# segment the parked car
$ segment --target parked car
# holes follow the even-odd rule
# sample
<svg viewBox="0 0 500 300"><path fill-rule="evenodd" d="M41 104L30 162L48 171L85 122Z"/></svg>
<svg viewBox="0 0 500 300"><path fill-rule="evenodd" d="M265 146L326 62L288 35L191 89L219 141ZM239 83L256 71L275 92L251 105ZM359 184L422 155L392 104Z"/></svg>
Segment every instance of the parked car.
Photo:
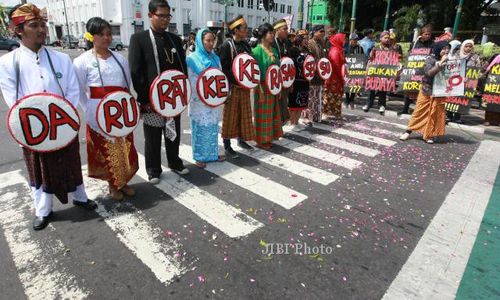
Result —
<svg viewBox="0 0 500 300"><path fill-rule="evenodd" d="M72 35L69 36L67 35L62 38L62 46L65 48L77 48L79 43L79 39Z"/></svg>
<svg viewBox="0 0 500 300"><path fill-rule="evenodd" d="M124 46L121 40L114 38L109 48L113 50L120 51L124 50ZM89 50L87 46L87 44L84 38L82 37L80 37L78 44L78 48L80 49Z"/></svg>
<svg viewBox="0 0 500 300"><path fill-rule="evenodd" d="M14 39L4 37L0 37L0 50L6 50L11 51L16 49L20 47L20 45L18 41Z"/></svg>

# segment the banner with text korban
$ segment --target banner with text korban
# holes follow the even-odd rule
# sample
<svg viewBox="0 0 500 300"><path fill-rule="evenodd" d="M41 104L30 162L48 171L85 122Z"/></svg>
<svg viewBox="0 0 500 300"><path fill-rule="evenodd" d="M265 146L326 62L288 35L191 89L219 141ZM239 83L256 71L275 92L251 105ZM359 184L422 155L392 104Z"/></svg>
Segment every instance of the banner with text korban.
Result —
<svg viewBox="0 0 500 300"><path fill-rule="evenodd" d="M431 48L421 48L417 49L413 49L410 53L408 57L407 62L400 75L398 90L400 92L407 92L418 93L420 90L424 73L424 68L425 62L431 53Z"/></svg>
<svg viewBox="0 0 500 300"><path fill-rule="evenodd" d="M500 112L500 64L495 64L490 70L486 81L482 98L483 102L486 103L486 110L494 112Z"/></svg>
<svg viewBox="0 0 500 300"><path fill-rule="evenodd" d="M344 87L344 91L347 93L359 93L364 90L364 86L366 74L367 60L366 56L363 54L351 54L347 55L346 54L347 75Z"/></svg>
<svg viewBox="0 0 500 300"><path fill-rule="evenodd" d="M365 89L375 91L396 92L396 82L398 74L400 56L398 52L389 50L371 50L374 51L372 59L368 62L366 78L365 79Z"/></svg>

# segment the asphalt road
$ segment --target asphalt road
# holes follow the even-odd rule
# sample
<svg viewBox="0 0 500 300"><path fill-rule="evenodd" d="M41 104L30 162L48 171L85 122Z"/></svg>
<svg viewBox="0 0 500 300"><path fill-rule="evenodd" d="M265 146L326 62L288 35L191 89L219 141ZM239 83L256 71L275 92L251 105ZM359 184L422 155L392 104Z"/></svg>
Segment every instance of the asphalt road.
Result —
<svg viewBox="0 0 500 300"><path fill-rule="evenodd" d="M435 145L425 144L418 136L404 143L397 139L404 128L403 121L352 110L343 124L323 124L299 133L289 133L269 152L261 150L243 154L241 158L212 164L204 171L187 162L191 174L180 177L165 169L161 185L153 186L144 180L144 163L131 183L138 195L116 204L107 197L106 184L85 178L89 197L98 201L100 207L95 213L54 202L55 219L46 230L35 232L31 229L32 205L21 150L9 135L4 122L0 122L0 229L1 299L81 298L98 299L164 298L185 299L213 298L238 299L353 299L408 298L451 298L441 283L447 278L462 278L463 268L447 268L465 255L465 265L470 253L456 254L473 242L477 233L472 230L469 238L449 233L457 227L445 224L469 220L462 232L481 223L482 214L474 219L461 217L469 200L479 207L480 200L491 194L499 164L498 154L499 142L483 141L481 136L453 129ZM418 279L417 269L432 270L434 258L448 261L440 271L428 272L428 276L442 276L442 281L429 283ZM181 150L183 159L191 159L189 119L183 114ZM141 125L135 134L136 148L142 157L145 150ZM85 134L82 130L80 137L82 163L86 164ZM466 187L485 186L475 197L463 192ZM422 249L433 249L426 261L417 259ZM0 116L6 116L7 106L0 100ZM399 281L407 270L414 281ZM439 235L426 239L436 228L443 231ZM449 207L454 214L446 214L442 209ZM71 51L72 58L80 52Z"/></svg>

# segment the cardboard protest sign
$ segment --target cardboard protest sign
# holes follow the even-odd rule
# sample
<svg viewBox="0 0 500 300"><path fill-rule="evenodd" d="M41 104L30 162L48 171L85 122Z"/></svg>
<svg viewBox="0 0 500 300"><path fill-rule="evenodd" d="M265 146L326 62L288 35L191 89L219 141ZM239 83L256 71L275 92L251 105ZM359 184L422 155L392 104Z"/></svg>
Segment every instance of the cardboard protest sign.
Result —
<svg viewBox="0 0 500 300"><path fill-rule="evenodd" d="M468 112L471 105L471 101L475 96L478 83L481 72L480 68L476 67L467 67L466 70L465 91L463 97L454 96L452 97L447 97L445 106L446 110L451 112L464 114Z"/></svg>
<svg viewBox="0 0 500 300"><path fill-rule="evenodd" d="M216 107L222 105L227 99L229 95L229 82L227 78L224 73L220 70L215 68L208 68L199 75L197 82L197 93L200 100L208 106L212 107Z"/></svg>
<svg viewBox="0 0 500 300"><path fill-rule="evenodd" d="M171 69L163 72L154 80L150 88L150 102L153 110L164 117L174 117L182 113L187 106L188 102L191 97L191 87L187 75L178 70Z"/></svg>
<svg viewBox="0 0 500 300"><path fill-rule="evenodd" d="M241 87L248 89L252 89L256 87L260 82L260 78L261 72L257 61L250 55L245 53L241 53L235 57L232 64L232 68L233 74L235 79Z"/></svg>
<svg viewBox="0 0 500 300"><path fill-rule="evenodd" d="M295 65L293 61L290 57L282 57L281 61L280 62L280 67L283 79L283 88L290 88L293 84L295 80L296 74L296 69Z"/></svg>
<svg viewBox="0 0 500 300"><path fill-rule="evenodd" d="M138 103L130 93L123 91L118 91L107 94L99 103L96 112L96 117L97 123L102 132L107 135L113 137L124 137L132 133L139 124L140 116L140 109Z"/></svg>
<svg viewBox="0 0 500 300"><path fill-rule="evenodd" d="M331 62L326 58L322 58L318 61L317 66L317 71L319 76L324 80L328 80L331 76L333 71Z"/></svg>
<svg viewBox="0 0 500 300"><path fill-rule="evenodd" d="M363 54L351 54L346 56L347 69L347 73L346 81L344 87L344 91L347 93L359 93L364 90L364 86L366 74L367 60L366 56Z"/></svg>
<svg viewBox="0 0 500 300"><path fill-rule="evenodd" d="M37 152L52 152L64 148L69 144L77 137L80 124L79 116L76 110L70 102L57 95L46 93L39 93L26 96L19 100L15 105L10 108L7 118L9 132L16 141L24 147Z"/></svg>
<svg viewBox="0 0 500 300"><path fill-rule="evenodd" d="M500 64L495 64L490 70L487 77L482 97L482 101L486 103L486 110L494 112L500 112Z"/></svg>
<svg viewBox="0 0 500 300"><path fill-rule="evenodd" d="M372 50L374 53L372 59L368 62L366 78L365 79L365 89L368 90L376 91L395 92L396 88L396 82L398 74L399 62L399 54L397 51L383 50Z"/></svg>
<svg viewBox="0 0 500 300"><path fill-rule="evenodd" d="M304 60L303 66L303 70L304 78L309 81L310 81L314 78L316 70L316 65L314 57L311 55L307 55L305 59Z"/></svg>
<svg viewBox="0 0 500 300"><path fill-rule="evenodd" d="M418 93L420 90L424 73L424 68L426 59L430 56L432 48L420 48L411 50L406 63L400 75L398 90L400 92L407 92Z"/></svg>
<svg viewBox="0 0 500 300"><path fill-rule="evenodd" d="M282 88L282 76L281 71L279 66L275 65L270 65L266 73L265 80L266 87L268 91L270 94L275 96L277 95L281 92Z"/></svg>
<svg viewBox="0 0 500 300"><path fill-rule="evenodd" d="M464 96L465 86L465 70L466 64L465 60L455 59L453 60L448 60L445 64L441 71L435 75L434 79L432 97L439 97Z"/></svg>

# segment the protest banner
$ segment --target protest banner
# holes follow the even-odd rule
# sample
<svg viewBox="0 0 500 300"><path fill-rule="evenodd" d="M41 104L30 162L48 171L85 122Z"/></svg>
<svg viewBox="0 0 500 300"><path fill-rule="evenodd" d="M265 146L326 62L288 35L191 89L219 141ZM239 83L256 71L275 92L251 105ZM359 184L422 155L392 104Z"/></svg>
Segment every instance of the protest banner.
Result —
<svg viewBox="0 0 500 300"><path fill-rule="evenodd" d="M208 68L201 73L198 78L197 83L197 91L199 99L208 106L212 107L216 107L224 104L227 99L229 95L229 82L227 78L224 73L220 70L215 68Z"/></svg>
<svg viewBox="0 0 500 300"><path fill-rule="evenodd" d="M436 74L434 78L432 96L435 97L445 97L460 96L464 96L465 86L465 72L466 64L465 60L456 59L452 59L445 62L444 66L439 73Z"/></svg>
<svg viewBox="0 0 500 300"><path fill-rule="evenodd" d="M347 55L346 54L347 74L344 89L345 93L361 93L364 89L364 84L366 75L367 59L364 54L351 54Z"/></svg>
<svg viewBox="0 0 500 300"><path fill-rule="evenodd" d="M96 110L96 117L97 123L102 132L107 135L113 137L124 137L132 133L139 124L140 116L140 109L138 103L130 93L123 91L117 91L108 94L100 101Z"/></svg>
<svg viewBox="0 0 500 300"><path fill-rule="evenodd" d="M425 62L431 53L431 48L417 48L419 49L414 49L410 52L405 66L401 72L399 81L398 90L400 92L405 92L418 93L420 90L424 73L424 68Z"/></svg>
<svg viewBox="0 0 500 300"><path fill-rule="evenodd" d="M164 117L174 117L182 113L186 109L191 96L191 86L189 81L187 75L178 70L172 69L163 72L154 80L150 88L150 102L153 110Z"/></svg>
<svg viewBox="0 0 500 300"><path fill-rule="evenodd" d="M490 70L487 77L482 97L482 101L486 103L486 110L494 112L500 112L500 64L495 64Z"/></svg>
<svg viewBox="0 0 500 300"><path fill-rule="evenodd" d="M234 77L238 84L242 87L246 89L252 89L256 87L260 82L260 76L261 74L258 63L252 56L246 53L241 53L234 58L232 65L232 69Z"/></svg>
<svg viewBox="0 0 500 300"><path fill-rule="evenodd" d="M459 113L463 114L468 113L471 105L471 101L476 93L479 78L481 74L480 68L476 67L466 67L466 77L464 89L464 96L462 97L457 96L447 97L445 106L446 110L455 113Z"/></svg>
<svg viewBox="0 0 500 300"><path fill-rule="evenodd" d="M396 82L398 74L399 62L399 53L395 51L385 50L371 50L374 51L372 58L368 63L365 81L365 90L378 91L395 92L396 88Z"/></svg>

